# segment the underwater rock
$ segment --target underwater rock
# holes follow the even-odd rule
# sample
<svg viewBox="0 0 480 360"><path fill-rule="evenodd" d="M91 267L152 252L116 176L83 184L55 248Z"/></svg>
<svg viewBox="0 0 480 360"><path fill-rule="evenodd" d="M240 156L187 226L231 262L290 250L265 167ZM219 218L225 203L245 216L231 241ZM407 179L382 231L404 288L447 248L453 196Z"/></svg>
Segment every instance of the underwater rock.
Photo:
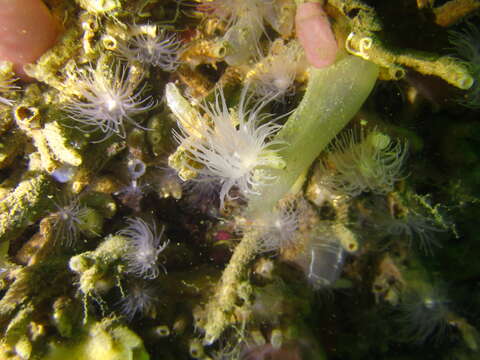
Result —
<svg viewBox="0 0 480 360"><path fill-rule="evenodd" d="M146 360L151 359L145 349L141 338L125 326L111 319L106 318L100 322L91 322L84 327L78 336L70 341L61 342L51 341L48 345L47 354L40 360L62 360L67 358L73 360L94 360L98 359L107 360Z"/></svg>

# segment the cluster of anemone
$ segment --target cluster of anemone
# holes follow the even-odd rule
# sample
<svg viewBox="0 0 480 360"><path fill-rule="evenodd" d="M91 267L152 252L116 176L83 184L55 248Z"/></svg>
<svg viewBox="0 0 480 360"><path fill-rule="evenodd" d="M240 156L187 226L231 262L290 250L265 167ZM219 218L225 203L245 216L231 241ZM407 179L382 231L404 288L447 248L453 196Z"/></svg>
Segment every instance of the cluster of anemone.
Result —
<svg viewBox="0 0 480 360"><path fill-rule="evenodd" d="M80 130L90 133L99 130L104 133L104 137L98 141L102 141L115 134L125 139L127 124L144 129L133 117L148 110L156 104L151 96L142 98L145 85L139 86L142 78L132 74L131 71L117 62L112 73L107 73L105 69L98 68L95 70L91 68L78 72L78 80L75 86L78 97L71 100L65 109L69 116Z"/></svg>
<svg viewBox="0 0 480 360"><path fill-rule="evenodd" d="M160 266L165 271L162 264L158 262L158 257L165 249L169 245L169 240L163 240L164 227L158 231L155 222L151 226L141 218L131 218L127 219L128 227L118 232L118 235L126 237L128 240L129 248L125 256L127 267L127 272L131 273L136 276L146 279L153 279L159 276Z"/></svg>
<svg viewBox="0 0 480 360"><path fill-rule="evenodd" d="M214 104L205 104L203 108L206 118L196 114L194 119L186 117L177 121L179 129L174 135L178 143L185 149L189 162L185 162L185 166L200 175L202 180L221 183L220 196L221 208L226 199L232 199L231 192L234 187L244 196L259 195L259 189L275 179L262 170L281 166L282 161L277 151L284 144L271 138L281 127L272 120L270 114L261 113L267 102L261 101L256 103L249 109L249 103L248 88L243 88L241 95L239 105L237 110L229 108L222 90L216 91Z"/></svg>
<svg viewBox="0 0 480 360"><path fill-rule="evenodd" d="M95 69L89 67L78 72L73 92L76 96L68 103L65 109L69 116L75 123L77 128L85 132L94 132L99 130L105 134L101 141L115 135L125 138L127 126L132 126L146 130L134 117L149 110L157 104L151 96L143 97L146 84L140 85L143 79L142 70L134 65L140 63L158 67L167 72L174 72L180 63L179 58L182 46L176 35L156 26L147 24L132 27L130 37L126 40L119 41L107 36L112 41L116 44L115 49L120 58L127 61L130 66L123 65L119 62L111 66L113 71L108 70L106 66L100 65Z"/></svg>
<svg viewBox="0 0 480 360"><path fill-rule="evenodd" d="M449 39L454 51L454 55L462 59L474 79L474 84L468 91L464 97L459 99L459 103L469 108L476 109L480 109L480 29L471 22L467 22L465 27L463 30L450 32Z"/></svg>
<svg viewBox="0 0 480 360"><path fill-rule="evenodd" d="M321 164L325 177L323 183L326 187L338 192L352 196L356 196L364 192L371 192L379 194L384 194L393 190L395 183L403 178L403 165L407 155L407 146L399 140L393 140L387 135L375 130L365 134L363 129L360 133L359 139L353 129L339 136L333 143L328 154Z"/></svg>
<svg viewBox="0 0 480 360"><path fill-rule="evenodd" d="M265 22L269 23L277 32L282 33L282 26L276 16L280 10L273 1L267 0L215 0L211 1L202 1L199 9L203 11L219 18L225 22L228 29L222 39L229 44L228 48L231 50L224 59L231 65L238 65L246 63L251 57L258 56L262 54L260 39L262 35L266 33L265 28Z"/></svg>

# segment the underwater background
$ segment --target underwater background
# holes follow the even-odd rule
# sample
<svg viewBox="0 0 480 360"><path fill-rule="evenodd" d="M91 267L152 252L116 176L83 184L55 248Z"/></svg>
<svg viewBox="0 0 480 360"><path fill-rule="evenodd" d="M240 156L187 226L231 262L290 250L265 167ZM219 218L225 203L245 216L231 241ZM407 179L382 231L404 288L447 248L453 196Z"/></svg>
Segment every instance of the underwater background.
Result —
<svg viewBox="0 0 480 360"><path fill-rule="evenodd" d="M0 0L0 353L0 360L240 359L245 360L480 359L480 235L477 227L480 217L480 0L141 0Z"/></svg>

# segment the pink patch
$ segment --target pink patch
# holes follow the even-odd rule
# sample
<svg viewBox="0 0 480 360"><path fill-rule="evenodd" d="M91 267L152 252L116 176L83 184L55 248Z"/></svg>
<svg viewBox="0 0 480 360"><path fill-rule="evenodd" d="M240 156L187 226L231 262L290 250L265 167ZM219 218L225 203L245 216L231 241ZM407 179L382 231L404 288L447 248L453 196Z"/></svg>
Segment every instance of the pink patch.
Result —
<svg viewBox="0 0 480 360"><path fill-rule="evenodd" d="M57 36L57 28L55 20L46 5L40 0L0 0L0 60L6 60L11 61L18 76L25 80L29 79L22 67L26 64L34 62L54 44Z"/></svg>
<svg viewBox="0 0 480 360"><path fill-rule="evenodd" d="M225 231L218 231L215 237L217 241L222 241L229 240L231 238L231 234Z"/></svg>
<svg viewBox="0 0 480 360"><path fill-rule="evenodd" d="M335 62L338 46L330 25L327 15L319 3L303 3L297 7L295 20L297 36L305 51L308 62L315 67L320 68L327 67Z"/></svg>

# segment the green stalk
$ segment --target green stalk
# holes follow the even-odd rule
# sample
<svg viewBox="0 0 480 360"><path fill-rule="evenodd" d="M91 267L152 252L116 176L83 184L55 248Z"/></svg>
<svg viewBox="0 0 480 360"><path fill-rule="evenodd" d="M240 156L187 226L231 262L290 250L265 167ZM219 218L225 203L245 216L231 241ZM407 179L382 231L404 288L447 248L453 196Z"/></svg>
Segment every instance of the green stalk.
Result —
<svg viewBox="0 0 480 360"><path fill-rule="evenodd" d="M277 170L271 174L277 176L275 183L265 186L260 196L250 200L249 207L253 213L266 211L270 211L280 199L290 192L295 192L299 190L291 188L297 183L301 184L301 180L313 162L325 148L328 144L343 128L357 112L372 90L378 75L378 67L374 64L357 57L348 55L331 66L323 69L310 69L310 78L306 92L299 106L289 118L274 140L280 140L288 144L279 154L286 164L284 170Z"/></svg>

